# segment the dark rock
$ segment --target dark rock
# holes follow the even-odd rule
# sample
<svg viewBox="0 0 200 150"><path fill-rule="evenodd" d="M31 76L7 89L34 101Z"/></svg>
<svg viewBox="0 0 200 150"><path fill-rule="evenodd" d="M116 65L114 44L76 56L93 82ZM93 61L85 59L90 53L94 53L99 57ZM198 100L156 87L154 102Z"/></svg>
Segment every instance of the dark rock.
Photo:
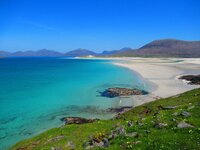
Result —
<svg viewBox="0 0 200 150"><path fill-rule="evenodd" d="M159 111L156 111L153 115L154 117L158 115L159 113Z"/></svg>
<svg viewBox="0 0 200 150"><path fill-rule="evenodd" d="M183 115L185 117L189 117L191 114L188 112L184 111L180 114Z"/></svg>
<svg viewBox="0 0 200 150"><path fill-rule="evenodd" d="M103 137L96 137L92 139L92 142L95 143L100 143L101 142Z"/></svg>
<svg viewBox="0 0 200 150"><path fill-rule="evenodd" d="M161 110L168 110L177 108L177 106L163 106L159 105L158 108Z"/></svg>
<svg viewBox="0 0 200 150"><path fill-rule="evenodd" d="M108 137L109 140L111 140L115 138L120 135L126 135L126 131L124 127L125 126L120 126L116 128L117 129L112 130L110 135Z"/></svg>
<svg viewBox="0 0 200 150"><path fill-rule="evenodd" d="M104 138L103 143L104 143L103 147L108 147L110 144L108 139L106 138Z"/></svg>
<svg viewBox="0 0 200 150"><path fill-rule="evenodd" d="M182 121L176 126L179 128L193 128L193 126L183 121Z"/></svg>
<svg viewBox="0 0 200 150"><path fill-rule="evenodd" d="M112 132L108 137L108 140L111 140L117 137L117 134Z"/></svg>
<svg viewBox="0 0 200 150"><path fill-rule="evenodd" d="M133 126L133 122L132 121L128 121L128 127L132 127Z"/></svg>
<svg viewBox="0 0 200 150"><path fill-rule="evenodd" d="M131 106L121 106L123 107L113 108L108 108L107 111L110 112L115 113L122 114L127 111L131 110L133 107Z"/></svg>
<svg viewBox="0 0 200 150"><path fill-rule="evenodd" d="M86 149L90 149L96 147L104 147L105 148L109 146L110 144L108 139L103 136L99 136L97 137L96 135L95 137L91 137L89 142L84 143L83 147Z"/></svg>
<svg viewBox="0 0 200 150"><path fill-rule="evenodd" d="M100 119L89 119L78 117L65 117L60 119L62 120L60 121L65 121L65 124L78 124L91 123Z"/></svg>
<svg viewBox="0 0 200 150"><path fill-rule="evenodd" d="M117 87L113 88L109 88L102 92L100 92L101 96L106 97L112 98L120 96L124 96L135 95L144 95L149 93L147 92L142 90L134 89L122 88Z"/></svg>
<svg viewBox="0 0 200 150"><path fill-rule="evenodd" d="M182 79L190 82L188 83L191 84L200 85L200 75L186 75L182 76L178 79Z"/></svg>
<svg viewBox="0 0 200 150"><path fill-rule="evenodd" d="M147 114L149 114L152 110L150 108L146 107L145 108L142 112L142 113Z"/></svg>
<svg viewBox="0 0 200 150"><path fill-rule="evenodd" d="M156 128L163 128L169 125L165 123L157 123L153 126Z"/></svg>
<svg viewBox="0 0 200 150"><path fill-rule="evenodd" d="M124 127L123 126L119 126L121 127L116 128L115 133L118 135L125 135L126 133L126 131Z"/></svg>
<svg viewBox="0 0 200 150"><path fill-rule="evenodd" d="M121 119L122 117L120 113L119 113L114 117L117 119Z"/></svg>

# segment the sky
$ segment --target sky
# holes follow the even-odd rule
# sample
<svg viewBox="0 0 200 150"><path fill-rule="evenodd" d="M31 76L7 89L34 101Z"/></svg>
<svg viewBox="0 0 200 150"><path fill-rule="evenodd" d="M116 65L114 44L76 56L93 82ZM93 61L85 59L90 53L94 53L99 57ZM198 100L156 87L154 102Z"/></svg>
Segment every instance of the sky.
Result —
<svg viewBox="0 0 200 150"><path fill-rule="evenodd" d="M172 38L184 40L200 40L200 0L0 0L0 50L3 50L12 52L22 50L36 50L44 48L64 52L79 48L83 48L92 50L98 52L105 50L111 50L120 49L124 47L138 48L149 42L158 39Z"/></svg>

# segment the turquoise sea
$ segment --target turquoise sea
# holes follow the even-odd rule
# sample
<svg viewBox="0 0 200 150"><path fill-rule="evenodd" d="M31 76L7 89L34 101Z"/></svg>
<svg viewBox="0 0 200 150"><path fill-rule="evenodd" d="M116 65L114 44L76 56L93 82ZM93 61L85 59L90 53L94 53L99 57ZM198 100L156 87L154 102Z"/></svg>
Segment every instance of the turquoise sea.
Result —
<svg viewBox="0 0 200 150"><path fill-rule="evenodd" d="M76 59L50 58L4 58L0 60L0 149L7 149L18 141L31 137L53 127L59 126L63 124L59 119L65 116L79 116L106 119L113 116L113 114L109 114L104 111L107 108L119 106L119 102L120 98L107 98L99 96L99 91L102 91L107 88L116 86L125 87L136 87L145 90L147 87L146 83L137 74L130 70L113 65L111 60L98 60Z"/></svg>

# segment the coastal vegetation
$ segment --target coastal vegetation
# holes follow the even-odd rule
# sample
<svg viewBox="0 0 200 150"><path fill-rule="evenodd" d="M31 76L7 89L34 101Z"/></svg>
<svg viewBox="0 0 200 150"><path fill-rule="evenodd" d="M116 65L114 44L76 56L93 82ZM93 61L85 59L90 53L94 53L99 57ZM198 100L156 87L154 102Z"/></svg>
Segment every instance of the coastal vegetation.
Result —
<svg viewBox="0 0 200 150"><path fill-rule="evenodd" d="M67 124L60 127L51 129L37 136L20 142L15 145L10 149L15 150L50 150L57 150L74 149L78 150L85 149L100 149L104 148L112 150L129 149L146 149L150 150L159 149L199 149L200 145L200 89L196 89L191 91L171 97L154 101L131 109L123 114L118 114L115 118L108 120L97 120L91 123L77 124Z"/></svg>

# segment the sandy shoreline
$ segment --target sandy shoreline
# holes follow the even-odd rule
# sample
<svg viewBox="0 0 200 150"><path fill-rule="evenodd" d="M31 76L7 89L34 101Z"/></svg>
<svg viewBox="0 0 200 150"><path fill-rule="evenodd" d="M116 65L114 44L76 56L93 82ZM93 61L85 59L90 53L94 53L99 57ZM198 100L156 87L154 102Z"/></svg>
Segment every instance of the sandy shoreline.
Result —
<svg viewBox="0 0 200 150"><path fill-rule="evenodd" d="M114 64L119 66L128 68L136 72L146 80L154 87L150 92L151 93L147 96L138 96L133 98L131 103L135 106L140 105L147 102L152 101L159 98L164 98L176 95L196 88L200 87L200 86L194 85L190 85L185 82L182 80L178 79L179 76L187 74L200 74L200 59L196 58L188 58L190 59L184 58L167 58L169 59L163 58L114 58L117 60L122 60L118 62L114 62ZM122 100L122 105L126 105L128 103L124 101L123 102ZM129 102L127 102L130 103L130 99Z"/></svg>

